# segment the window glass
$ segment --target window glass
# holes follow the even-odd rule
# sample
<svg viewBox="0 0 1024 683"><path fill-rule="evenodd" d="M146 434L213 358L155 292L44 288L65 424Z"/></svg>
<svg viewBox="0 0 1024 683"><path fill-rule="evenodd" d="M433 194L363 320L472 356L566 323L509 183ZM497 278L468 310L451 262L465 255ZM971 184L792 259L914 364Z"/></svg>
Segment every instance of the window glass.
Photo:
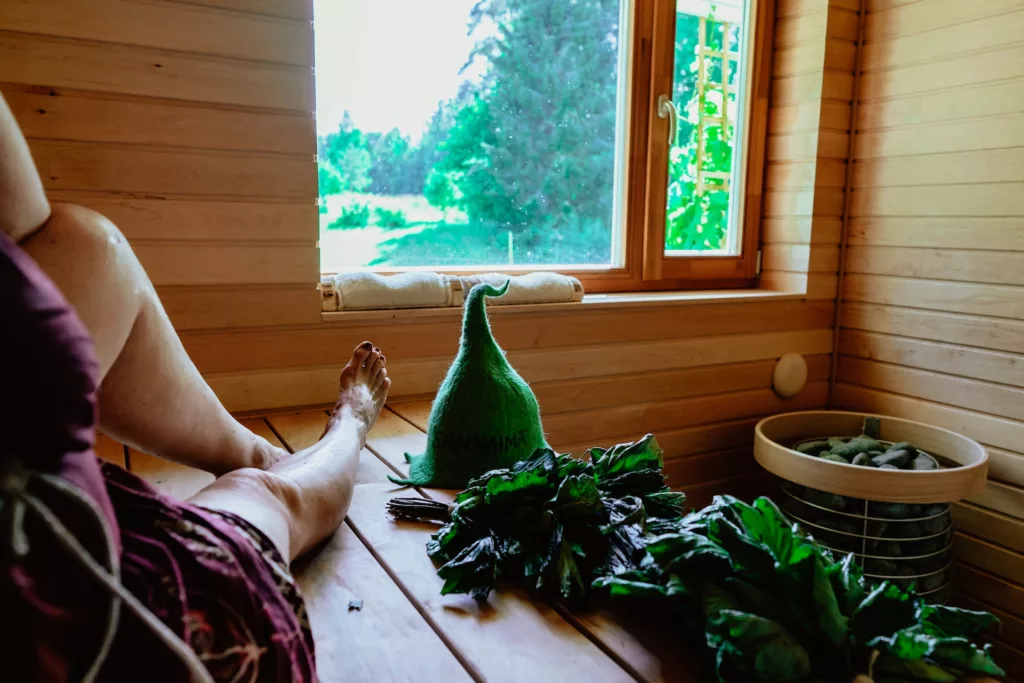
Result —
<svg viewBox="0 0 1024 683"><path fill-rule="evenodd" d="M700 252L736 253L739 246L737 196L740 149L738 134L742 128L740 105L746 47L743 43L746 7L743 0L724 0L715 4L703 0L676 0L673 86L670 106L663 101L661 115L674 117L676 122L674 139L670 147L665 225L665 249L667 255Z"/></svg>
<svg viewBox="0 0 1024 683"><path fill-rule="evenodd" d="M623 252L624 152L627 51L622 43L624 8L615 0L317 0L315 10L321 269L327 272L366 268L521 267L563 265L608 267L622 264Z"/></svg>

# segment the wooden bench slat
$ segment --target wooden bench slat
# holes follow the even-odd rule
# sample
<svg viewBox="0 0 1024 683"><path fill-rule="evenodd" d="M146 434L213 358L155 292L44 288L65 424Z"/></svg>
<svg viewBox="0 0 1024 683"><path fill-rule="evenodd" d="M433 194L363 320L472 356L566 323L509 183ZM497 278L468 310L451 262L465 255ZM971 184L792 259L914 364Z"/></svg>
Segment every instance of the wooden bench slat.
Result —
<svg viewBox="0 0 1024 683"><path fill-rule="evenodd" d="M574 627L584 631L600 644L607 655L624 664L633 672L644 680L662 682L695 680L693 662L686 663L677 642L663 634L660 639L649 633L651 640L643 643L606 612L599 610L580 615L561 614ZM403 473L407 471L404 461L404 452L422 453L426 445L426 434L408 421L388 415L387 409L369 435L367 446L384 461L399 463ZM551 609L541 598L517 589L492 593L488 603L503 620L511 620L511 616L502 614L510 605L510 594L538 609ZM405 418L425 424L424 411L429 414L429 402L399 404L397 412L401 411ZM453 491L431 490L427 494L432 498L449 502L455 497ZM422 578L426 586L433 584L438 596L441 583L431 565L429 575ZM541 652L551 652L554 643L533 651L539 657ZM391 497L386 489L382 489L382 500ZM481 607L474 604L474 611L485 611L488 605ZM487 665L493 665L490 654L485 654ZM429 532L437 527L427 525L412 525L425 527ZM551 665L545 657L543 661L546 671ZM465 599L449 596L435 600ZM391 526L404 527L409 523L402 522ZM597 680L609 680L606 672ZM618 667L610 661L604 666ZM497 624L486 627L492 630ZM560 606L556 611L564 612ZM559 633L567 633L560 628Z"/></svg>
<svg viewBox="0 0 1024 683"><path fill-rule="evenodd" d="M431 680L459 682L472 680L453 654L348 526L344 524L326 545L294 568L297 581L304 595L315 640L318 676L323 683L339 683L353 681L407 681L411 683L424 680L424 672L428 672ZM349 610L351 600L363 600L362 610Z"/></svg>
<svg viewBox="0 0 1024 683"><path fill-rule="evenodd" d="M432 406L432 401L426 400L421 401L417 401L397 403L393 405L388 405L388 409L408 422L418 427L421 432L426 432L429 418L430 411Z"/></svg>
<svg viewBox="0 0 1024 683"><path fill-rule="evenodd" d="M324 683L347 681L421 681L425 670L441 681L468 681L473 680L446 645L377 561L347 523L324 546L294 564L294 573L305 598L316 645L318 674ZM328 416L323 410L266 417L266 430L273 439L258 431L258 425L244 424L277 445L281 444L293 452L313 445L322 433ZM379 465L374 455L365 449L361 455L360 480L366 475L362 463L371 461ZM362 610L348 610L351 600L363 600Z"/></svg>

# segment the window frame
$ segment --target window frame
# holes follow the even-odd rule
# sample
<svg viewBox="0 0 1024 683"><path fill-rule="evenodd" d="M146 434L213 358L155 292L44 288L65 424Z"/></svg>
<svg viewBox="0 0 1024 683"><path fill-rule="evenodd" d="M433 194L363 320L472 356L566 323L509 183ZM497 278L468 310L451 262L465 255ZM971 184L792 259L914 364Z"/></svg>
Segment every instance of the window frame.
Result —
<svg viewBox="0 0 1024 683"><path fill-rule="evenodd" d="M676 12L676 0L622 0L628 4L626 32L629 53L625 63L626 93L622 180L615 189L623 193L624 207L617 203L624 234L624 265L558 268L558 272L578 278L590 293L732 289L748 289L758 287L763 190L766 162L774 24L774 0L748 0L753 6L747 17L752 21L750 77L744 86L751 103L742 112L747 118L745 126L741 209L742 237L739 255L706 255L666 256L664 248L666 195L668 182L668 153L669 119L657 116L657 98L672 89ZM413 271L428 271L454 275L495 272L513 275L552 269L549 265L526 268L503 268L498 266L422 267L372 270L384 276Z"/></svg>

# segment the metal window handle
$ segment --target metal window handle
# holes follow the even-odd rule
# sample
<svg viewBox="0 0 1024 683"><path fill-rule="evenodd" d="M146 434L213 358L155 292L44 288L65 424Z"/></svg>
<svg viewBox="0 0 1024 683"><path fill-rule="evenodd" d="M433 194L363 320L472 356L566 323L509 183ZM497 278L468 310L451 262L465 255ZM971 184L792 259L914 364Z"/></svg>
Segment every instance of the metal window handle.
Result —
<svg viewBox="0 0 1024 683"><path fill-rule="evenodd" d="M668 95L663 94L659 96L657 112L660 118L669 118L669 148L675 146L678 129L678 111L676 106L672 100Z"/></svg>

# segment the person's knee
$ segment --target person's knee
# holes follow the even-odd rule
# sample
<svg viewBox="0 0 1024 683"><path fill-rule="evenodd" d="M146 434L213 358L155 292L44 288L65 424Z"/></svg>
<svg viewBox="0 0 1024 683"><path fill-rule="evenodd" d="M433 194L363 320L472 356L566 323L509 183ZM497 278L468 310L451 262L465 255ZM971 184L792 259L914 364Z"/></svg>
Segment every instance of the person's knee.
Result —
<svg viewBox="0 0 1024 683"><path fill-rule="evenodd" d="M269 495L281 505L289 516L293 518L302 516L305 505L305 500L300 487L291 480L274 472L250 468L243 468L229 472L218 480L229 484L234 488L247 495L255 497Z"/></svg>
<svg viewBox="0 0 1024 683"><path fill-rule="evenodd" d="M60 243L62 247L75 250L77 255L94 263L124 263L127 255L132 253L131 247L125 237L114 223L98 212L81 206L61 203L53 205L50 217L44 228L46 238Z"/></svg>

